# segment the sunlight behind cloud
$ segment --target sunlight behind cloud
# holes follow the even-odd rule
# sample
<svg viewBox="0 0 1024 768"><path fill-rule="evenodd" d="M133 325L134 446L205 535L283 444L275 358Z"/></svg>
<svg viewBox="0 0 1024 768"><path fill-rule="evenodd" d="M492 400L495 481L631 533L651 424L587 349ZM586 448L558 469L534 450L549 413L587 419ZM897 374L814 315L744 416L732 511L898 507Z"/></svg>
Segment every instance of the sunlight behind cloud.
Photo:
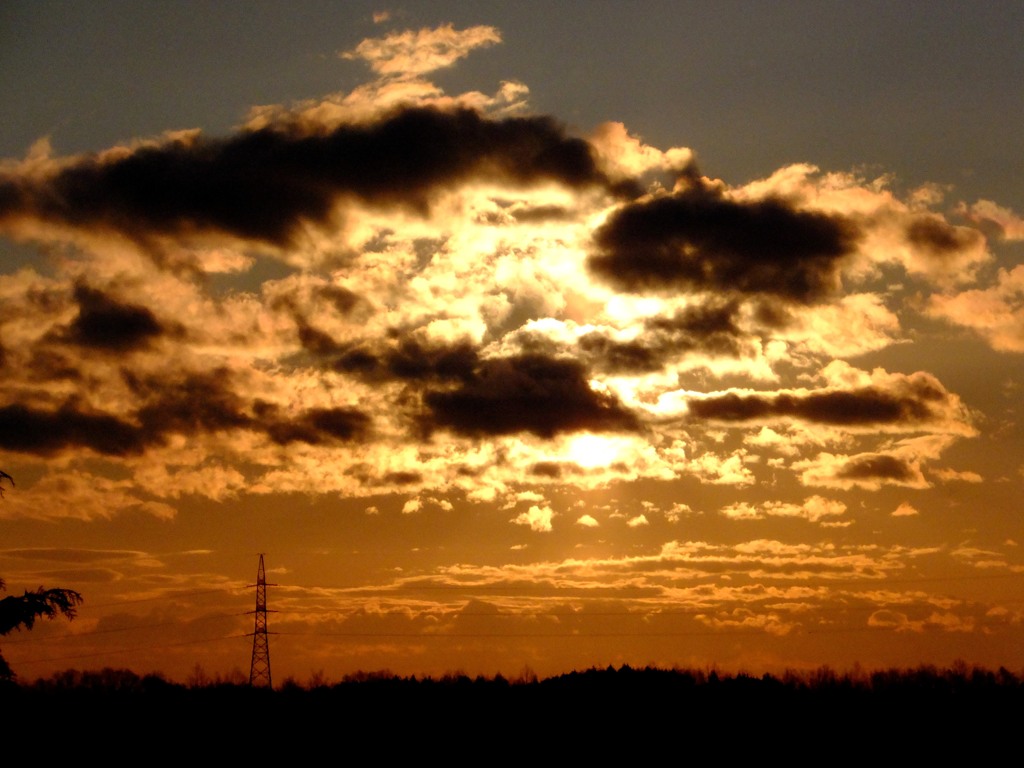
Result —
<svg viewBox="0 0 1024 768"><path fill-rule="evenodd" d="M587 469L598 467L607 467L620 458L627 450L631 441L626 438L588 434L583 434L574 437L569 441L568 450L568 458L576 464Z"/></svg>

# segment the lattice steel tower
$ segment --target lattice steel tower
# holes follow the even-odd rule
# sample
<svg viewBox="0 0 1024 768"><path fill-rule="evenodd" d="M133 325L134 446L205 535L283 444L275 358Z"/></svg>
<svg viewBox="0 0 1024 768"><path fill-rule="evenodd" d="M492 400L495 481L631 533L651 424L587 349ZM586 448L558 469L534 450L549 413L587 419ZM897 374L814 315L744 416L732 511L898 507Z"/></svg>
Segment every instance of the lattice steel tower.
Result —
<svg viewBox="0 0 1024 768"><path fill-rule="evenodd" d="M277 586L272 584L268 585L265 578L264 559L263 553L260 553L256 590L255 625L253 636L253 645L249 685L255 687L259 686L272 687L267 623L266 586Z"/></svg>

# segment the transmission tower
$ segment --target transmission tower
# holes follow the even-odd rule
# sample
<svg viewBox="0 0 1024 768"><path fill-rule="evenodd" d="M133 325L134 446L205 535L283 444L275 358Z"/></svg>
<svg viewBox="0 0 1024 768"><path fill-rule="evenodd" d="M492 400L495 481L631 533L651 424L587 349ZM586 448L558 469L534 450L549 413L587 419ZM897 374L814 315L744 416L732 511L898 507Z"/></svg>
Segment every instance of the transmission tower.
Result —
<svg viewBox="0 0 1024 768"><path fill-rule="evenodd" d="M269 647L267 625L266 589L268 585L265 578L264 559L263 553L260 552L256 589L255 626L253 635L253 645L249 685L255 687L272 687ZM277 586L272 583L268 586Z"/></svg>

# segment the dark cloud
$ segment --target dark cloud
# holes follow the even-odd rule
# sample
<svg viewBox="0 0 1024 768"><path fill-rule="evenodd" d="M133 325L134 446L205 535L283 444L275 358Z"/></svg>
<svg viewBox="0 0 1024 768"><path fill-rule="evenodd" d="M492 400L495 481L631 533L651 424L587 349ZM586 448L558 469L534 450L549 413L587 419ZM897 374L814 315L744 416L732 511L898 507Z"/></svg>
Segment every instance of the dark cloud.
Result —
<svg viewBox="0 0 1024 768"><path fill-rule="evenodd" d="M43 348L34 348L26 366L26 372L30 379L34 378L40 381L79 381L82 377L77 362L62 352Z"/></svg>
<svg viewBox="0 0 1024 768"><path fill-rule="evenodd" d="M647 327L661 331L681 331L696 338L706 339L722 333L732 336L738 335L739 330L736 324L736 316L739 306L737 301L692 304L671 317L654 317L646 323Z"/></svg>
<svg viewBox="0 0 1024 768"><path fill-rule="evenodd" d="M264 428L269 437L281 446L294 442L302 442L314 445L337 440L348 441L364 436L370 424L370 418L364 413L356 409L340 407L312 409L292 419L277 418L266 422ZM261 415L265 417L278 414L276 409L264 409Z"/></svg>
<svg viewBox="0 0 1024 768"><path fill-rule="evenodd" d="M625 342L618 341L602 333L592 332L579 338L579 348L594 368L606 372L639 374L662 370L666 361L666 351L662 348L658 348L644 341L636 340Z"/></svg>
<svg viewBox="0 0 1024 768"><path fill-rule="evenodd" d="M362 299L359 295L344 287L330 284L317 286L314 292L314 297L329 304L341 315L348 315L353 309L359 305Z"/></svg>
<svg viewBox="0 0 1024 768"><path fill-rule="evenodd" d="M371 381L395 380L408 381L432 381L469 380L478 362L477 350L467 342L453 345L425 344L415 339L404 338L377 349L361 344L344 351L334 361L335 370L350 373Z"/></svg>
<svg viewBox="0 0 1024 768"><path fill-rule="evenodd" d="M471 345L464 343L451 346L426 346L414 340L406 340L385 356L387 370L394 376L403 379L454 379L467 380L473 375L473 371L478 362L477 352Z"/></svg>
<svg viewBox="0 0 1024 768"><path fill-rule="evenodd" d="M333 309L336 314L344 318L349 318L359 306L366 306L365 300L357 294L343 287L330 284L313 285L304 296L300 289L275 296L269 301L268 306L273 309L291 315L295 323L299 341L303 349L318 357L336 355L341 351L341 347L330 334L317 327L309 318L310 308L323 309Z"/></svg>
<svg viewBox="0 0 1024 768"><path fill-rule="evenodd" d="M573 214L568 208L556 205L546 205L532 206L519 203L513 204L496 200L505 210L499 211L489 211L478 214L475 218L476 223L497 226L527 223L543 223L553 221L561 221L571 219Z"/></svg>
<svg viewBox="0 0 1024 768"><path fill-rule="evenodd" d="M298 442L316 444L355 440L365 436L371 422L370 417L357 409L343 407L310 409L293 416L286 414L277 406L258 401L250 405L230 390L230 376L222 371L205 375L193 374L177 380L147 379L125 374L126 383L142 404L129 417L123 418L88 411L76 402L68 401L53 411L13 405L0 408L0 448L39 455L52 455L66 449L85 448L104 455L119 456L136 455L153 445L163 444L169 434L196 435L241 430L261 432L280 445Z"/></svg>
<svg viewBox="0 0 1024 768"><path fill-rule="evenodd" d="M537 462L530 467L529 471L531 475L556 479L560 478L564 469L561 464L556 462Z"/></svg>
<svg viewBox="0 0 1024 768"><path fill-rule="evenodd" d="M74 299L79 306L79 314L67 330L66 340L85 347L113 352L125 352L144 347L153 339L164 333L165 329L148 308L121 302L101 291L79 283L74 289Z"/></svg>
<svg viewBox="0 0 1024 768"><path fill-rule="evenodd" d="M370 424L369 416L356 409L343 407L310 409L294 415L287 414L277 405L258 400L251 404L237 394L229 371L222 369L206 374L190 374L176 381L152 379L143 380L126 374L126 379L136 394L146 402L137 412L136 417L154 441L160 440L168 433L186 434L213 433L235 430L247 430L264 433L274 442L281 445L297 442L316 444L353 440L362 437Z"/></svg>
<svg viewBox="0 0 1024 768"><path fill-rule="evenodd" d="M635 430L639 427L637 417L622 406L613 396L596 392L590 388L583 368L578 362L535 355L482 360L470 376L456 390L426 392L424 401L430 412L428 429L435 427L473 436L497 435L527 432L547 438L559 433L584 430L603 431Z"/></svg>
<svg viewBox="0 0 1024 768"><path fill-rule="evenodd" d="M420 483L423 478L421 473L410 471L393 471L386 474L383 479L383 483L398 485L410 485Z"/></svg>
<svg viewBox="0 0 1024 768"><path fill-rule="evenodd" d="M350 197L375 206L398 206L427 213L432 192L477 176L522 185L554 181L573 187L614 186L597 166L589 143L567 135L559 124L548 117L519 117L494 120L468 109L405 108L370 124L344 125L330 131L316 126L273 126L221 140L190 137L111 156L84 158L60 168L43 181L11 173L0 174L0 220L24 217L82 228L115 231L143 241L153 235L185 235L200 231L220 231L245 239L281 245L289 243L305 222L327 224L339 199Z"/></svg>
<svg viewBox="0 0 1024 768"><path fill-rule="evenodd" d="M784 417L794 418L814 423L848 426L862 426L896 424L919 424L943 418L938 407L950 404L952 397L932 381L922 378L910 383L905 392L893 393L874 388L865 388L853 391L824 391L798 395L789 393L744 395L733 393L693 399L688 402L689 411L697 418L724 422L745 422Z"/></svg>
<svg viewBox="0 0 1024 768"><path fill-rule="evenodd" d="M739 307L736 302L712 302L705 305L692 305L670 317L652 318L645 322L643 335L624 343L597 331L583 335L579 341L580 350L595 369L613 373L641 374L661 370L669 363L687 354L696 352L708 355L738 357L742 351L740 340L743 334L734 320Z"/></svg>
<svg viewBox="0 0 1024 768"><path fill-rule="evenodd" d="M739 302L713 300L707 303L691 305L672 316L652 318L645 323L645 329L656 336L665 350L671 354L694 351L721 356L738 357L742 351L740 342L744 335L737 323Z"/></svg>
<svg viewBox="0 0 1024 768"><path fill-rule="evenodd" d="M382 366L378 355L371 351L362 347L353 347L342 352L333 363L333 368L339 372L349 373L366 378L379 377Z"/></svg>
<svg viewBox="0 0 1024 768"><path fill-rule="evenodd" d="M980 231L971 228L954 226L939 218L922 216L914 219L906 228L906 237L911 244L927 251L937 257L952 256L979 244L985 238Z"/></svg>
<svg viewBox="0 0 1024 768"><path fill-rule="evenodd" d="M347 316L363 301L362 297L345 287L327 283L310 286L308 293L308 298L304 300L299 294L299 289L276 296L268 302L268 306L273 309L301 315L305 306L311 304L318 307L326 306L332 308L341 316Z"/></svg>
<svg viewBox="0 0 1024 768"><path fill-rule="evenodd" d="M563 206L551 205L544 205L540 206L518 206L510 210L509 214L519 223L533 223L551 221L566 220L572 216L572 212Z"/></svg>
<svg viewBox="0 0 1024 768"><path fill-rule="evenodd" d="M340 352L340 346L332 336L308 323L305 319L297 318L297 331L300 343L303 349L319 357L332 355Z"/></svg>
<svg viewBox="0 0 1024 768"><path fill-rule="evenodd" d="M87 448L104 455L123 456L141 454L146 444L144 433L136 426L110 415L84 412L72 402L67 402L54 411L36 409L17 404L0 408L0 447L8 450L47 456L68 448Z"/></svg>
<svg viewBox="0 0 1024 768"><path fill-rule="evenodd" d="M426 409L415 417L426 434L440 428L471 436L496 435L528 431L545 438L563 432L589 429L599 431L638 429L638 420L612 396L591 390L582 363L533 352L511 357L482 360L472 344L428 344L409 337L392 339L376 346L362 344L341 354L335 361L335 369L355 375L371 383L395 382L405 387L395 403L398 408Z"/></svg>
<svg viewBox="0 0 1024 768"><path fill-rule="evenodd" d="M905 460L886 454L864 454L850 458L847 462L836 474L838 478L854 480L869 480L874 479L905 483L914 481L919 475L918 471Z"/></svg>
<svg viewBox="0 0 1024 768"><path fill-rule="evenodd" d="M785 304L779 301L763 300L755 303L753 316L756 321L768 329L780 329L789 326L793 320L793 315Z"/></svg>
<svg viewBox="0 0 1024 768"><path fill-rule="evenodd" d="M851 251L860 233L851 221L840 216L798 209L778 197L754 201L736 201L698 180L685 189L666 196L630 203L615 212L595 233L596 252L587 263L594 273L623 290L672 292L679 289L773 295L793 301L810 302L826 296L837 288L839 262Z"/></svg>
<svg viewBox="0 0 1024 768"><path fill-rule="evenodd" d="M152 377L144 378L128 373L124 374L125 381L133 392L144 404L137 410L137 417L146 431L157 439L167 433L189 434L215 432L249 427L252 419L246 412L246 404L232 389L231 373L224 368L206 374L193 373L174 379Z"/></svg>

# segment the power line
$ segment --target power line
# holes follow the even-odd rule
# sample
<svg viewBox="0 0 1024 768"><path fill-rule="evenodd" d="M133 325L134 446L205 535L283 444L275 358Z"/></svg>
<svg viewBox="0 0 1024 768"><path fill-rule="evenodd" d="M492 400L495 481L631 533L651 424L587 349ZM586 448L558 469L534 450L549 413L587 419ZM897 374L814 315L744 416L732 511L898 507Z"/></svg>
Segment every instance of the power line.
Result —
<svg viewBox="0 0 1024 768"><path fill-rule="evenodd" d="M37 644L42 642L59 641L101 635L114 634L141 630L180 626L180 622L173 621L148 624L142 624L124 627L90 630L79 632L69 632L46 636L38 636L4 640L3 645L15 645L28 643ZM225 620L246 615L252 612L241 612L241 613L202 617L189 620L190 624Z"/></svg>
<svg viewBox="0 0 1024 768"><path fill-rule="evenodd" d="M107 651L100 651L83 654L70 655L40 659L18 659L18 665L23 666L64 661L68 661L109 656L114 656L145 651L163 650L169 648L180 647L220 642L248 637L245 633L238 635L232 635L216 638L207 638L154 645L133 647Z"/></svg>

